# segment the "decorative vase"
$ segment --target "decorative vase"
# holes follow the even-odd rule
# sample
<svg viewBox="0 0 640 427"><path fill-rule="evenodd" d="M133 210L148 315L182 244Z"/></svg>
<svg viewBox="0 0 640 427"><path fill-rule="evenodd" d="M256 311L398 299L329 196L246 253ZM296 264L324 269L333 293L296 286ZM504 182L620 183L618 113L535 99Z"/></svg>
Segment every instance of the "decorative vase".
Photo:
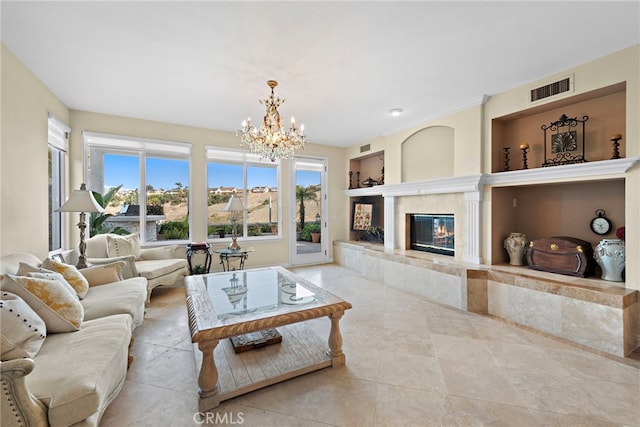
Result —
<svg viewBox="0 0 640 427"><path fill-rule="evenodd" d="M624 280L622 276L625 268L625 244L623 240L617 239L603 239L596 247L594 254L595 259L602 269L602 274L601 279L609 281L615 281L620 282Z"/></svg>
<svg viewBox="0 0 640 427"><path fill-rule="evenodd" d="M524 258L525 253L528 242L526 235L524 233L520 233L512 232L504 241L504 247L507 251L509 255L511 265L520 266L525 265Z"/></svg>

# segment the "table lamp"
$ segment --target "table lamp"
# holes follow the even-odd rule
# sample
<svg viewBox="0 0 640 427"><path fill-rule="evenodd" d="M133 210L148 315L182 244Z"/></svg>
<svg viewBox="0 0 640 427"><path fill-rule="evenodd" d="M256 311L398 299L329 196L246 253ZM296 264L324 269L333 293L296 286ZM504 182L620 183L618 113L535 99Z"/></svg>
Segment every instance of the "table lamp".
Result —
<svg viewBox="0 0 640 427"><path fill-rule="evenodd" d="M86 223L86 212L104 212L104 208L95 200L91 191L87 190L85 185L83 182L79 190L74 190L72 194L66 202L61 207L56 210L58 212L79 212L80 216L79 223L76 225L80 228L79 259L77 264L77 268L87 268L86 257L85 253L86 249L85 237Z"/></svg>
<svg viewBox="0 0 640 427"><path fill-rule="evenodd" d="M242 200L238 198L233 194L225 207L223 211L227 212L231 212L232 234L232 241L228 248L228 249L233 250L239 250L240 248L237 242L237 230L238 212L243 212L244 208Z"/></svg>

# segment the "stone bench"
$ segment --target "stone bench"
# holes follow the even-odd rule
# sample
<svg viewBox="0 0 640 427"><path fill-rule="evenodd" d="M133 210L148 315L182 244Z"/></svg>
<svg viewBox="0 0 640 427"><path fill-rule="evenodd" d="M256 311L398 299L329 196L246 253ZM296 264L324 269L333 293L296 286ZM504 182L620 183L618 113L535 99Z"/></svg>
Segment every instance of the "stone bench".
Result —
<svg viewBox="0 0 640 427"><path fill-rule="evenodd" d="M462 310L496 316L530 328L598 350L619 356L627 356L640 345L640 291L623 287L616 283L593 278L579 278L538 271L507 265L479 265L460 262L440 256L415 251L387 250L381 245L348 241L335 241L334 246L334 258L335 262L360 274L368 279Z"/></svg>

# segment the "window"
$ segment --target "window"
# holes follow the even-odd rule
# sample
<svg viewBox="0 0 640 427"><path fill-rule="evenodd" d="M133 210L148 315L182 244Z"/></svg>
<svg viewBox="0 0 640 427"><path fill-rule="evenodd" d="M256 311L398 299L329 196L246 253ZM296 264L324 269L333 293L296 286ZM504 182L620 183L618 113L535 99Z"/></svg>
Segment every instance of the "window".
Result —
<svg viewBox="0 0 640 427"><path fill-rule="evenodd" d="M65 160L68 147L68 142L69 128L63 123L49 113L48 124L48 196L49 226L49 251L57 251L62 249L63 243L63 236L62 218L61 213L55 211L60 207L64 200L65 176Z"/></svg>
<svg viewBox="0 0 640 427"><path fill-rule="evenodd" d="M85 132L84 136L87 158L87 168L89 188L102 194L106 214L112 215L98 228L99 221L93 221L99 214L92 214L91 234L110 232L129 233L139 233L141 240L145 243L169 241L190 241L190 224L189 207L190 145L176 142L170 142L97 134Z"/></svg>
<svg viewBox="0 0 640 427"><path fill-rule="evenodd" d="M280 171L279 162L274 163L269 160L262 160L257 156L251 153L217 149L211 147L207 148L208 239L216 239L227 237L231 231L230 213L223 210L232 195L241 198L245 209L241 218L238 223L238 237L272 238L279 235L280 226L279 215L278 184L280 180Z"/></svg>

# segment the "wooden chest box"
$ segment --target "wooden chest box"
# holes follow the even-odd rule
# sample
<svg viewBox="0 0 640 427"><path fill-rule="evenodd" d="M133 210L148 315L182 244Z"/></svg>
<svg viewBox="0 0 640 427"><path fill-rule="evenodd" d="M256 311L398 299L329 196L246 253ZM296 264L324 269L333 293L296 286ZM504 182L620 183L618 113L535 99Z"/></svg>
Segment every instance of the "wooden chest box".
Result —
<svg viewBox="0 0 640 427"><path fill-rule="evenodd" d="M282 341L282 335L275 329L271 328L263 330L232 337L230 339L232 343L235 354L274 344L281 343Z"/></svg>
<svg viewBox="0 0 640 427"><path fill-rule="evenodd" d="M593 257L593 247L589 242L575 238L562 236L558 236L531 241L526 256L530 269L538 270L581 277L585 277L593 275L595 270L595 261Z"/></svg>

